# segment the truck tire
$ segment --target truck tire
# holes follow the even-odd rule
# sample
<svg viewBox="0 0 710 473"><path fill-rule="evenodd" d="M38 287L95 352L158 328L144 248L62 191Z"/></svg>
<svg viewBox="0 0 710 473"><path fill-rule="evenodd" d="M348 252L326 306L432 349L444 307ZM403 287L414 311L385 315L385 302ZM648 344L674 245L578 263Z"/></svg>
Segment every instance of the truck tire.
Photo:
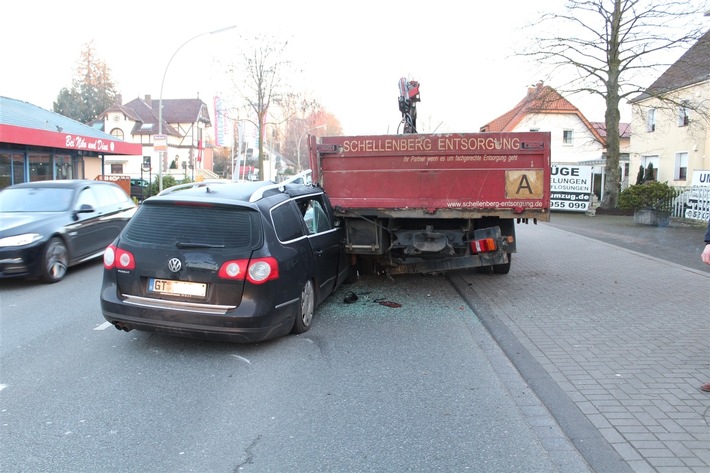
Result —
<svg viewBox="0 0 710 473"><path fill-rule="evenodd" d="M508 274L510 270L512 259L512 255L511 253L507 253L508 261L509 262L504 264L498 265L493 265L493 273L496 274Z"/></svg>

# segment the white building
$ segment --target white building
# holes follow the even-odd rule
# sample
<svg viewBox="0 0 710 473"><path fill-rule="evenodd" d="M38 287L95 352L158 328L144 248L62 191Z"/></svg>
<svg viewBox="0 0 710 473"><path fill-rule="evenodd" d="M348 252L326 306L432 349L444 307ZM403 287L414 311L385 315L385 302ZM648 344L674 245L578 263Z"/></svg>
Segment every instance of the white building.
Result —
<svg viewBox="0 0 710 473"><path fill-rule="evenodd" d="M636 171L640 166L647 168L649 163L653 165L656 181L665 182L672 186L710 185L710 155L710 136L708 132L708 114L710 99L710 30L669 68L644 92L632 100L632 143L631 166Z"/></svg>

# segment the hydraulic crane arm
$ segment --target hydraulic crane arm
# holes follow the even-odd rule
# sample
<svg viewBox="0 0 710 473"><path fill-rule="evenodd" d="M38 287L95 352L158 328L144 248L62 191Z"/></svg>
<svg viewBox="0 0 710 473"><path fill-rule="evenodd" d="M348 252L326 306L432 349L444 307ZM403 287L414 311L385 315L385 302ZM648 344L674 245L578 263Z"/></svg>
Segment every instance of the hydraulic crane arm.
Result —
<svg viewBox="0 0 710 473"><path fill-rule="evenodd" d="M400 92L399 99L399 109L402 114L402 121L400 124L404 124L403 133L417 133L416 124L417 113L416 108L416 103L420 101L419 90L419 82L415 81L408 81L403 76L399 81L399 88Z"/></svg>

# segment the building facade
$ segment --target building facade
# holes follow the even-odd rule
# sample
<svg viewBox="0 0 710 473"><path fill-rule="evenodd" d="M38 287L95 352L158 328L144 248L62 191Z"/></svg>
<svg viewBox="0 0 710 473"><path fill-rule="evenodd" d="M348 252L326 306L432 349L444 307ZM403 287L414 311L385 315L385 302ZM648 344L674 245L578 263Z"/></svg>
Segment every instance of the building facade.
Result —
<svg viewBox="0 0 710 473"><path fill-rule="evenodd" d="M546 131L551 133L551 159L553 164L572 164L592 167L593 193L600 200L604 184L606 160L606 135L604 123L590 122L579 109L561 95L553 88L541 82L529 88L526 95L514 108L481 127L480 132ZM629 184L629 124L623 122L620 126L620 168L622 180L622 188Z"/></svg>
<svg viewBox="0 0 710 473"><path fill-rule="evenodd" d="M710 182L700 182L710 175L710 147L708 129L710 94L710 30L672 65L644 92L632 100L632 148L631 167L636 170L652 165L656 180L673 186L710 185Z"/></svg>
<svg viewBox="0 0 710 473"><path fill-rule="evenodd" d="M107 174L117 175L121 174L153 181L160 171L164 175L170 175L180 182L185 179L196 180L205 176L212 177L213 149L212 127L208 107L201 99L162 99L163 112L161 118L158 112L161 101L152 99L149 95L123 104L121 95L117 95L115 104L103 112L91 125L115 137L141 145L141 153L135 156L115 157L106 161L104 171ZM162 117L162 126L158 123Z"/></svg>
<svg viewBox="0 0 710 473"><path fill-rule="evenodd" d="M126 159L141 152L141 147L56 113L41 108L29 103L5 97L0 97L0 175L0 189L17 183L61 179L102 179L104 163L113 159Z"/></svg>

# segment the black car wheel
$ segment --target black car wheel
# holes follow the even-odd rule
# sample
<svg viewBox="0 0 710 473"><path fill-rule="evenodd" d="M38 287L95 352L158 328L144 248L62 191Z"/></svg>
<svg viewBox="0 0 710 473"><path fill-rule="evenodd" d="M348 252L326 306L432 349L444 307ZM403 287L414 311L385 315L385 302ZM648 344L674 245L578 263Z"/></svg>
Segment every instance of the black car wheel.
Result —
<svg viewBox="0 0 710 473"><path fill-rule="evenodd" d="M305 284L301 292L299 313L294 323L292 333L303 333L309 330L312 321L315 305L315 295L313 283L310 279Z"/></svg>
<svg viewBox="0 0 710 473"><path fill-rule="evenodd" d="M61 281L66 274L69 259L67 249L62 239L54 237L48 243L44 253L43 269L41 277L44 282L51 283L55 283Z"/></svg>

